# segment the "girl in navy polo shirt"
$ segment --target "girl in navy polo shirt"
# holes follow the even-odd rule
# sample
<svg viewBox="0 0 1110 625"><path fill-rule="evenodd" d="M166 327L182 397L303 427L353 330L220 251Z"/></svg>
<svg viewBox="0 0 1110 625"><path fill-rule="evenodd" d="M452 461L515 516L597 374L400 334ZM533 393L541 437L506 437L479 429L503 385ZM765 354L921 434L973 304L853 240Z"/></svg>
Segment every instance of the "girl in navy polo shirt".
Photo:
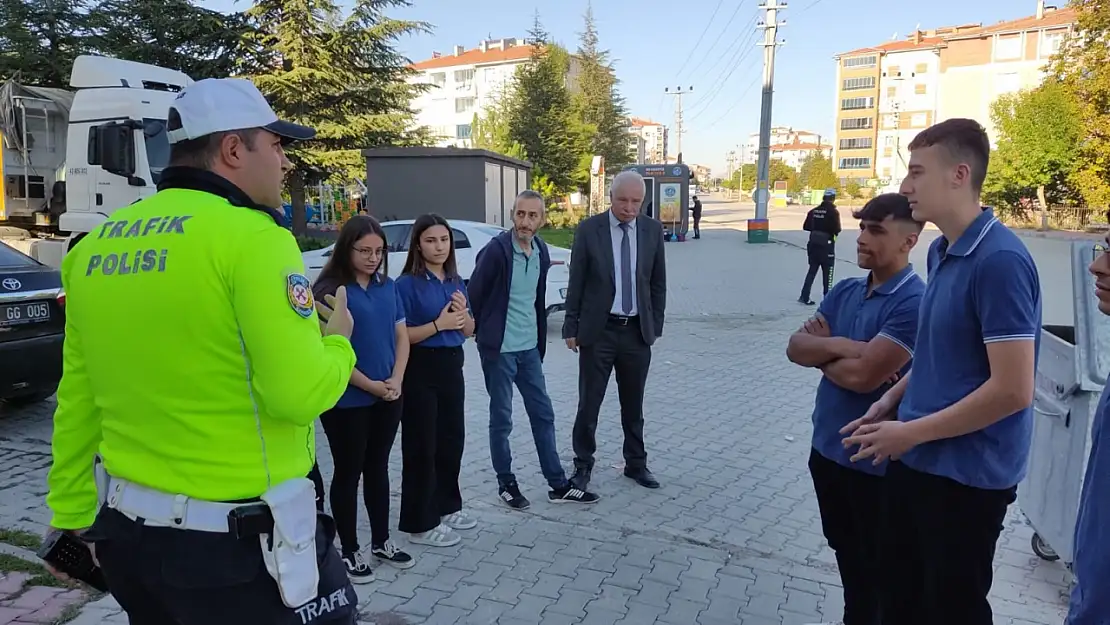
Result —
<svg viewBox="0 0 1110 625"><path fill-rule="evenodd" d="M364 484L364 500L371 525L371 555L401 568L410 568L414 560L389 540L389 487L388 462L402 413L401 389L409 356L409 347L404 310L396 286L387 273L387 241L381 225L371 216L357 215L348 220L341 230L331 256L314 285L314 296L321 301L342 285L346 285L349 309L357 326L350 339L358 360L347 389L334 408L320 416L334 460L330 500L345 563L352 581L365 584L375 578L360 549L357 534L357 494L360 476Z"/></svg>
<svg viewBox="0 0 1110 625"><path fill-rule="evenodd" d="M402 439L403 460L400 529L410 534L410 541L419 544L444 547L457 544L461 539L455 531L474 528L478 523L463 511L459 480L464 441L464 415L463 342L475 331L465 286L457 272L453 234L447 220L435 214L425 214L415 220L403 274L397 281L397 288L404 305L408 336L411 347L408 372L403 384L404 397Z"/></svg>

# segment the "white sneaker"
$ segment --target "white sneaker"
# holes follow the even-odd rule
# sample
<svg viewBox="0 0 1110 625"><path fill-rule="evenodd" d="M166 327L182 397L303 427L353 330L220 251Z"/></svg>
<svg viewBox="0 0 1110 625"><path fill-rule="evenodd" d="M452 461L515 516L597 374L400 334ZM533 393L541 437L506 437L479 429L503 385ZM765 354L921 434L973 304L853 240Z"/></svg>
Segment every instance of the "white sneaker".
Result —
<svg viewBox="0 0 1110 625"><path fill-rule="evenodd" d="M457 530L467 530L475 528L478 524L476 520L461 510L441 518L442 523L450 528Z"/></svg>
<svg viewBox="0 0 1110 625"><path fill-rule="evenodd" d="M426 532L410 534L409 541L415 544L424 545L434 547L449 547L458 544L462 538L449 527L441 523L440 525Z"/></svg>

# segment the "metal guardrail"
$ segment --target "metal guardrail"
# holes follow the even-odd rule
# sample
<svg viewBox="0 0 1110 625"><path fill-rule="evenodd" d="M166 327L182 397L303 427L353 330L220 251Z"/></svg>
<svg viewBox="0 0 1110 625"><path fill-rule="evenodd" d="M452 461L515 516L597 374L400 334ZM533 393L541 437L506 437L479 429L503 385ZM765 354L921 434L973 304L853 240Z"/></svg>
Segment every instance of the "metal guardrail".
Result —
<svg viewBox="0 0 1110 625"><path fill-rule="evenodd" d="M1054 207L1047 210L1048 229L1053 230L1080 232L1101 232L1110 229L1108 222L1108 210L1104 209L1078 208L1072 207ZM997 211L1000 220L1007 225L1014 228L1033 229L1040 229L1042 224L1040 209L1032 208L1027 210L1004 209Z"/></svg>

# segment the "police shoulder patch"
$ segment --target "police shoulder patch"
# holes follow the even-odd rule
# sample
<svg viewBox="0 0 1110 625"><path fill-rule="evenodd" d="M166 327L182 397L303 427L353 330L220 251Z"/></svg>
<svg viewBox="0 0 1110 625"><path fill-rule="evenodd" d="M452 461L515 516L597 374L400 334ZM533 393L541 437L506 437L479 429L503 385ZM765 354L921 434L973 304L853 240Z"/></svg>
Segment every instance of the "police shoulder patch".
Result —
<svg viewBox="0 0 1110 625"><path fill-rule="evenodd" d="M303 275L299 273L290 273L287 277L286 283L288 301L293 310L303 318L310 318L315 308L315 304L310 281Z"/></svg>

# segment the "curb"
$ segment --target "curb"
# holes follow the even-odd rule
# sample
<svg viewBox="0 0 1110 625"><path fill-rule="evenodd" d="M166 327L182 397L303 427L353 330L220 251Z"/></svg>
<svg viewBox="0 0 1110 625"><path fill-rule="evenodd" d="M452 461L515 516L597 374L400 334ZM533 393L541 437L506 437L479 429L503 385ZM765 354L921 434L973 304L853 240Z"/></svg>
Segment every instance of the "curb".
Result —
<svg viewBox="0 0 1110 625"><path fill-rule="evenodd" d="M800 245L795 243L771 236L770 240L774 242L786 245L801 250L806 250L805 246ZM853 261L841 258L838 256L834 256L834 259L838 262L845 263L854 266L858 265Z"/></svg>

